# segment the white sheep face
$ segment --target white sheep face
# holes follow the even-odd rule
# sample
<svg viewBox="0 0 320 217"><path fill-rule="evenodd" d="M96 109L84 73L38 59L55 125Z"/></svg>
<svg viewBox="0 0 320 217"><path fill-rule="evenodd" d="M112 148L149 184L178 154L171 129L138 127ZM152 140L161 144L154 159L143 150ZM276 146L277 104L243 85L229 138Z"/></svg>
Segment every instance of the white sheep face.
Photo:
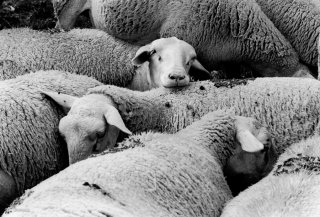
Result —
<svg viewBox="0 0 320 217"><path fill-rule="evenodd" d="M191 45L184 41L180 40L175 37L171 37L169 38L164 38L158 39L154 41L150 44L143 46L137 51L135 56L132 61L135 66L140 66L147 61L149 62L150 79L151 79L152 86L157 87L161 87L161 86L169 88L171 87L184 86L188 85L190 81L190 75L189 73L192 66L199 71L197 72L205 75L206 76L201 75L200 77L210 78L210 74L200 63L197 59L195 49Z"/></svg>
<svg viewBox="0 0 320 217"><path fill-rule="evenodd" d="M113 106L113 102L106 96L98 94L92 94L79 98L63 94L44 92L48 96L61 106L66 112L69 111L67 116L63 117L60 121L59 126L59 133L63 136L67 143L69 158L69 163L71 164L84 159L95 153L99 153L109 148L114 147L120 130L128 134L132 134L126 127L117 109Z"/></svg>

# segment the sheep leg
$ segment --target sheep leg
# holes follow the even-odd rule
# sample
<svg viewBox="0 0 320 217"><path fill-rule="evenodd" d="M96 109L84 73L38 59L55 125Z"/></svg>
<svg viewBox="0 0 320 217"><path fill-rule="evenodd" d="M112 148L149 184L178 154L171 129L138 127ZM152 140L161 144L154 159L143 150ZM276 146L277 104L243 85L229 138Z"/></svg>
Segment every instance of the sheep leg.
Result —
<svg viewBox="0 0 320 217"><path fill-rule="evenodd" d="M2 213L6 207L8 207L13 200L18 196L17 187L15 182L13 178L8 174L2 170L0 170L0 213Z"/></svg>

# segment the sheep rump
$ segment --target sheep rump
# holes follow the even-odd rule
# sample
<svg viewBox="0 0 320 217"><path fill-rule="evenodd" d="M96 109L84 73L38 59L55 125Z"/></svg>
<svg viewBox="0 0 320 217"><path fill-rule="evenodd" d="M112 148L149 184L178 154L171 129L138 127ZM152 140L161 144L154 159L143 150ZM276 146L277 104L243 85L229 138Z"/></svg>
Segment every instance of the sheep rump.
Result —
<svg viewBox="0 0 320 217"><path fill-rule="evenodd" d="M126 146L135 147L119 152L99 155L72 165L58 174L48 179L27 192L24 196L17 200L4 216L32 216L36 214L46 216L66 216L71 213L75 216L95 216L99 214L111 216L219 216L224 203L231 198L231 192L227 185L222 172L222 166L234 148L234 142L235 128L233 115L219 111L207 115L201 120L173 135L156 133L145 133L133 136L123 142Z"/></svg>
<svg viewBox="0 0 320 217"><path fill-rule="evenodd" d="M257 2L260 6L262 10L280 31L293 46L302 61L303 62L311 66L316 67L317 65L318 52L317 47L317 41L320 29L320 4L318 0L282 0L278 1L272 0L257 0Z"/></svg>

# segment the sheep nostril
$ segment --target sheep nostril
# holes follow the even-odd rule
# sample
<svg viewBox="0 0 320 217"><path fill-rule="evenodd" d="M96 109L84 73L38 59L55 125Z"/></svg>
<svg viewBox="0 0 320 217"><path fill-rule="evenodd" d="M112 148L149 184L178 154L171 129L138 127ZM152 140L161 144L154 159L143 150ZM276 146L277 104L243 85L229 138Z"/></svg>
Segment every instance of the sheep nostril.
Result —
<svg viewBox="0 0 320 217"><path fill-rule="evenodd" d="M180 76L179 75L178 79L181 80L185 79L186 76L184 75Z"/></svg>
<svg viewBox="0 0 320 217"><path fill-rule="evenodd" d="M185 79L186 76L184 75L173 74L169 74L169 78L173 80L181 80Z"/></svg>
<svg viewBox="0 0 320 217"><path fill-rule="evenodd" d="M174 74L169 74L169 78L173 80L177 79L176 78L176 75Z"/></svg>

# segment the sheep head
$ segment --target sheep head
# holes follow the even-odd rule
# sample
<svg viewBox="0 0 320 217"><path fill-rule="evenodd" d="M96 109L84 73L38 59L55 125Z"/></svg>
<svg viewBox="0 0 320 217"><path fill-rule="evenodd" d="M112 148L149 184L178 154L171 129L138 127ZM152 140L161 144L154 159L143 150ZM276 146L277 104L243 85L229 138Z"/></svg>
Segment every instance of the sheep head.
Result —
<svg viewBox="0 0 320 217"><path fill-rule="evenodd" d="M273 145L270 140L270 135L266 128L263 125L253 118L237 117L235 124L237 130L236 141L241 144L238 145L234 154L227 161L224 171L228 184L234 196L251 185L257 182L271 171L275 163L278 156L274 149Z"/></svg>
<svg viewBox="0 0 320 217"><path fill-rule="evenodd" d="M168 88L180 86L184 86L188 85L190 81L190 77L192 76L201 80L209 79L211 78L210 74L201 64L197 59L195 49L191 45L184 41L180 40L175 37L168 38L163 38L155 40L150 44L143 46L137 51L135 56L132 60L132 63L136 66L140 66L147 61L149 62L149 68L151 81L154 86L158 87L162 86Z"/></svg>
<svg viewBox="0 0 320 217"><path fill-rule="evenodd" d="M60 120L59 129L60 134L65 138L68 147L69 163L71 164L84 159L95 153L99 153L109 148L114 147L120 130L128 134L132 133L127 129L118 111L114 106L113 102L106 96L98 94L92 94L84 96L80 98L64 94L60 94L52 92L42 92L48 96L60 106L68 114Z"/></svg>

